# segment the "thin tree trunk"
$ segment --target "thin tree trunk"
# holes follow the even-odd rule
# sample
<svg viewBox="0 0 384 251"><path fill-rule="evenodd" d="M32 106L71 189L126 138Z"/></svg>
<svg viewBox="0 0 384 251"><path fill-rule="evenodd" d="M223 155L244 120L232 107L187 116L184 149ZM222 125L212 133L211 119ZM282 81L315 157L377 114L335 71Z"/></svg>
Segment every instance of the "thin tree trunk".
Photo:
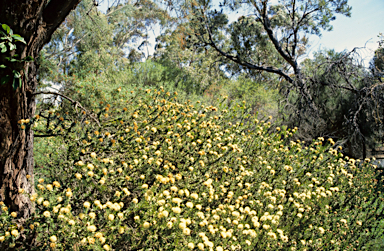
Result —
<svg viewBox="0 0 384 251"><path fill-rule="evenodd" d="M362 141L363 151L363 158L364 160L367 156L367 152L365 139L364 137Z"/></svg>
<svg viewBox="0 0 384 251"><path fill-rule="evenodd" d="M21 119L33 119L35 113L36 105L33 94L36 90L38 84L36 77L38 67L36 62L14 64L15 69L22 72L22 87L14 91L10 82L0 86L0 200L4 202L11 210L18 213L18 217L24 219L31 215L33 211L33 205L29 199L29 195L34 192L33 177L33 132L28 124L23 130L18 123ZM9 25L15 34L21 35L26 41L26 45L19 43L15 52L22 58L29 56L37 58L43 46L48 43L53 33L64 20L71 10L73 10L81 0L0 0L0 23ZM3 54L0 58L0 64L8 64ZM22 188L26 192L20 193ZM31 176L28 180L27 175Z"/></svg>

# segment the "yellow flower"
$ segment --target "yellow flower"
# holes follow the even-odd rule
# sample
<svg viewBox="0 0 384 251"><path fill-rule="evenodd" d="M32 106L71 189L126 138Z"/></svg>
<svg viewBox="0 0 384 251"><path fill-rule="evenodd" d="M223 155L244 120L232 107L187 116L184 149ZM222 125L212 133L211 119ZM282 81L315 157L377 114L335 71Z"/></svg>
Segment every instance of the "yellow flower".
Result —
<svg viewBox="0 0 384 251"><path fill-rule="evenodd" d="M179 204L183 201L179 198L173 198L172 201L174 203Z"/></svg>
<svg viewBox="0 0 384 251"><path fill-rule="evenodd" d="M199 250L204 250L204 244L202 243L198 243L197 246Z"/></svg>
<svg viewBox="0 0 384 251"><path fill-rule="evenodd" d="M95 227L97 226L91 225L87 227L88 231L93 232L95 232L97 228Z"/></svg>
<svg viewBox="0 0 384 251"><path fill-rule="evenodd" d="M189 228L184 228L183 230L183 234L186 235L190 235L191 231Z"/></svg>
<svg viewBox="0 0 384 251"><path fill-rule="evenodd" d="M97 216L96 215L94 212L90 212L89 215L90 218L93 219Z"/></svg>
<svg viewBox="0 0 384 251"><path fill-rule="evenodd" d="M71 197L73 195L71 190L68 190L66 193L67 198L68 197Z"/></svg>
<svg viewBox="0 0 384 251"><path fill-rule="evenodd" d="M193 203L191 202L187 202L186 205L188 208L193 208Z"/></svg>
<svg viewBox="0 0 384 251"><path fill-rule="evenodd" d="M115 216L113 214L109 214L108 217L109 220L112 221L114 220Z"/></svg>
<svg viewBox="0 0 384 251"><path fill-rule="evenodd" d="M190 196L194 199L198 199L198 194L196 193L192 193Z"/></svg>
<svg viewBox="0 0 384 251"><path fill-rule="evenodd" d="M85 208L89 208L90 207L90 203L87 201L86 202L85 201L83 205Z"/></svg>
<svg viewBox="0 0 384 251"><path fill-rule="evenodd" d="M49 216L50 218L50 214L51 215L49 211L45 211L43 214L44 216L48 218Z"/></svg>
<svg viewBox="0 0 384 251"><path fill-rule="evenodd" d="M189 249L194 249L194 247L195 247L193 243L188 243L188 245L187 245Z"/></svg>
<svg viewBox="0 0 384 251"><path fill-rule="evenodd" d="M50 241L52 242L56 242L57 241L57 237L54 235L50 237Z"/></svg>
<svg viewBox="0 0 384 251"><path fill-rule="evenodd" d="M174 213L179 214L181 213L181 208L177 207L173 207L172 210Z"/></svg>
<svg viewBox="0 0 384 251"><path fill-rule="evenodd" d="M19 234L18 230L15 229L11 231L11 235L15 236L15 237L19 235Z"/></svg>
<svg viewBox="0 0 384 251"><path fill-rule="evenodd" d="M75 225L75 221L73 220L71 220L67 223L72 226Z"/></svg>
<svg viewBox="0 0 384 251"><path fill-rule="evenodd" d="M150 227L150 223L148 222L144 222L143 225L144 228L149 228Z"/></svg>
<svg viewBox="0 0 384 251"><path fill-rule="evenodd" d="M135 198L131 201L135 204L139 203L138 202L138 199L136 198Z"/></svg>
<svg viewBox="0 0 384 251"><path fill-rule="evenodd" d="M162 216L165 217L165 218L169 216L169 212L166 210L165 210L161 212Z"/></svg>
<svg viewBox="0 0 384 251"><path fill-rule="evenodd" d="M17 217L17 213L16 212L12 212L11 215L12 217L16 218Z"/></svg>
<svg viewBox="0 0 384 251"><path fill-rule="evenodd" d="M43 206L48 207L50 203L48 202L50 201L44 201L43 204Z"/></svg>
<svg viewBox="0 0 384 251"><path fill-rule="evenodd" d="M110 250L110 246L106 244L103 246L104 250L109 251Z"/></svg>
<svg viewBox="0 0 384 251"><path fill-rule="evenodd" d="M97 153L93 152L89 155L93 158L96 158L96 154Z"/></svg>
<svg viewBox="0 0 384 251"><path fill-rule="evenodd" d="M55 187L59 188L61 186L59 182L58 181L54 181L53 184Z"/></svg>

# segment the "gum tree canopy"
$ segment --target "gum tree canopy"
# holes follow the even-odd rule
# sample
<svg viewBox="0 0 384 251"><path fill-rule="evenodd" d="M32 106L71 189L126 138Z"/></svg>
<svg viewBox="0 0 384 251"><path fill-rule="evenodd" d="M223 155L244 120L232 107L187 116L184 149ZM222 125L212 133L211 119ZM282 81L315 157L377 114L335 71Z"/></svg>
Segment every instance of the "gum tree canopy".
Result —
<svg viewBox="0 0 384 251"><path fill-rule="evenodd" d="M28 125L21 127L18 123L21 119L28 120L34 118L36 103L33 95L37 86L36 76L38 65L33 61L21 59L36 58L43 46L49 42L53 33L65 19L68 14L76 7L80 0L0 0L0 24L6 24L17 34L24 38L25 43L18 43L16 48L6 42L7 50L0 54L0 77L1 81L0 90L0 200L6 203L12 211L18 212L19 216L25 218L31 214L32 209L29 197L25 195L33 192L33 131L29 129ZM17 76L17 85L13 82ZM2 30L7 32L7 26ZM11 62L13 57L16 61Z"/></svg>

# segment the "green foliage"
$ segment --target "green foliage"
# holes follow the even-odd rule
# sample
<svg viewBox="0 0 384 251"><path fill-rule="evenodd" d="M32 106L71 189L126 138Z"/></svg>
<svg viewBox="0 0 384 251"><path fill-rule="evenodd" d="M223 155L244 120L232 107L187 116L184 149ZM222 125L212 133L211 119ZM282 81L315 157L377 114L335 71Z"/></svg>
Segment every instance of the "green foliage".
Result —
<svg viewBox="0 0 384 251"><path fill-rule="evenodd" d="M314 59L307 59L302 62L302 72L307 78L307 82L311 84L307 91L311 97L311 101L317 107L316 111L309 109L307 101L302 96L286 87L286 91L291 99L289 103L293 105L284 111L290 118L286 120L289 125L298 125L300 129L299 133L301 137L307 140L320 136L331 137L337 140L347 148L345 152L350 156L366 158L367 148L374 149L382 140L382 119L383 115L381 111L382 103L381 97L382 87L375 78L360 65L356 62L354 53L348 52L342 52L338 53L333 50L326 50L314 54Z"/></svg>
<svg viewBox="0 0 384 251"><path fill-rule="evenodd" d="M153 25L165 22L167 16L165 11L159 8L157 4L152 1L126 1L110 7L105 14L95 8L94 1L87 0L81 2L75 10L71 12L64 23L57 29L48 45L44 47L42 54L42 62L44 66L39 74L45 80L56 81L60 74L65 75L75 75L79 77L86 77L91 72L97 75L113 71L114 72L125 68L127 64L142 61L144 54L137 47L136 43L143 41L145 42L148 38L148 28Z"/></svg>
<svg viewBox="0 0 384 251"><path fill-rule="evenodd" d="M374 56L370 63L370 69L375 76L379 78L382 78L384 75L384 45L383 47L384 38L383 34L381 34L378 36L382 39L379 41L379 48L375 50Z"/></svg>
<svg viewBox="0 0 384 251"><path fill-rule="evenodd" d="M12 29L8 25L4 24L0 24L0 50L1 48L0 54L3 59L3 56L5 60L4 64L0 64L0 85L6 84L12 81L12 86L14 90L15 90L22 85L22 75L19 68L20 63L25 62L29 62L33 60L33 58L29 56L20 59L19 55L15 54L16 46L17 42L21 43L26 44L25 40L19 34L14 34Z"/></svg>
<svg viewBox="0 0 384 251"><path fill-rule="evenodd" d="M263 83L259 83L251 79L246 76L240 76L235 80L228 80L220 85L213 85L205 91L205 95L209 96L212 103L217 97L222 96L227 96L228 100L227 104L230 106L231 104L236 103L244 102L250 109L250 114L258 114L258 116L268 117L269 116L277 116L279 95L277 90L271 88L267 85Z"/></svg>
<svg viewBox="0 0 384 251"><path fill-rule="evenodd" d="M127 89L123 87L110 91L103 102L92 104L100 125L82 112L70 114L58 107L42 112L32 121L22 121L21 126L33 126L35 130L63 136L56 138L37 138L36 153L36 193L30 198L36 202L34 215L25 221L24 230L14 224L12 218L17 217L2 206L0 234L1 248L15 247L19 250L43 250L47 249L70 250L180 250L192 249L235 250L303 250L308 249L339 250L370 249L382 235L382 194L374 191L379 188L378 174L369 159L362 161L346 158L332 146L332 140L327 144L322 137L309 143L290 140L297 129L273 128L270 122L260 121L248 114L250 110L245 104L235 104L227 109L224 98L217 107L206 106L199 102L185 102L162 88L150 89ZM37 237L32 243L20 243L20 234Z"/></svg>

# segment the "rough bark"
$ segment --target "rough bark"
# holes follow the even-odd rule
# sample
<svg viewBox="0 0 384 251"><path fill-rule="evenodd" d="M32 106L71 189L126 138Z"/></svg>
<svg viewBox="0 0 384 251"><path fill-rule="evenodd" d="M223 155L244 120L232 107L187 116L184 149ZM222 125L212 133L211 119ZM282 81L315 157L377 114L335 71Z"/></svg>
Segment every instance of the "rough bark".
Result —
<svg viewBox="0 0 384 251"><path fill-rule="evenodd" d="M4 202L11 210L18 213L18 217L23 218L30 216L33 211L33 207L28 195L34 192L33 179L33 132L28 126L23 130L17 122L22 119L32 119L35 114L36 103L33 94L36 90L37 86L37 82L36 75L38 67L35 62L17 64L17 69L23 72L22 77L22 87L14 91L10 83L5 84L0 86L0 200ZM23 58L27 56L38 57L40 51L45 44L48 43L53 33L64 20L71 10L76 7L80 0L0 0L0 23L7 24L13 29L14 33L23 36L27 44L23 46L19 43L15 53L19 55ZM20 189L25 189L24 195L19 193ZM4 57L0 57L0 64L4 62ZM27 174L32 177L27 179Z"/></svg>

